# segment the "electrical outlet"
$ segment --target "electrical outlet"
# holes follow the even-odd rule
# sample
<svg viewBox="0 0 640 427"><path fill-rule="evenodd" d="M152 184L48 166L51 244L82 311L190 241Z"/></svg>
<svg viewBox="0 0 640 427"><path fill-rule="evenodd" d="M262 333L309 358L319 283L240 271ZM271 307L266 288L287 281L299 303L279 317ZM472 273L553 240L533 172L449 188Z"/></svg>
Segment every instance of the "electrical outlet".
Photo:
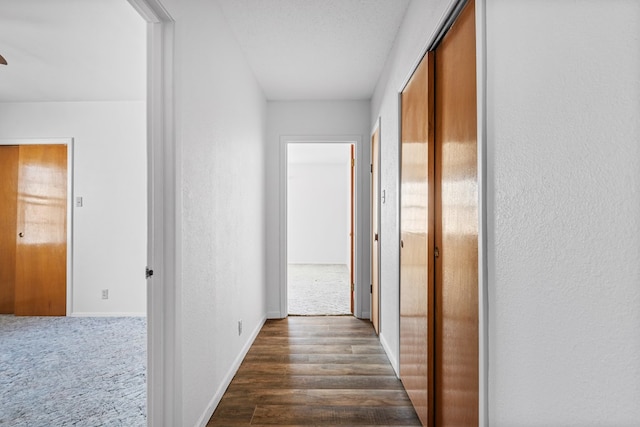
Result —
<svg viewBox="0 0 640 427"><path fill-rule="evenodd" d="M103 289L102 292L102 299L108 299L109 297L109 290L107 289Z"/></svg>
<svg viewBox="0 0 640 427"><path fill-rule="evenodd" d="M239 320L238 323L238 335L240 336L242 333L242 329L243 325L242 324L242 320Z"/></svg>

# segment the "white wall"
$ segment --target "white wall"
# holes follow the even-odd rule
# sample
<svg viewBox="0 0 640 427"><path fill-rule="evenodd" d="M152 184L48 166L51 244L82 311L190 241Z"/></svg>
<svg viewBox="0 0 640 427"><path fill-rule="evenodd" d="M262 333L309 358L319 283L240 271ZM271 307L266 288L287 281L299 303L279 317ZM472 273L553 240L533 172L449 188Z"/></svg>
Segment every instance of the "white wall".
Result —
<svg viewBox="0 0 640 427"><path fill-rule="evenodd" d="M357 179L365 190L357 196L356 209L366 213L358 215L362 220L357 224L356 235L356 248L362 258L358 268L358 276L362 285L369 283L370 272L369 259L369 186L370 138L371 126L369 118L370 101L268 101L266 178L267 198L267 304L269 317L280 318L281 308L279 267L280 245L280 136L302 136L361 135L363 145L356 150L356 161L359 166ZM360 304L367 307L361 315L368 318L370 310L369 292L361 298Z"/></svg>
<svg viewBox="0 0 640 427"><path fill-rule="evenodd" d="M449 0L439 0L429 1L413 0L409 6L392 50L371 102L371 124L381 117L380 150L381 168L380 166L381 191L385 191L386 201L381 205L380 228L380 249L381 253L380 274L381 293L380 298L380 339L394 367L398 372L399 348L399 199L399 151L398 94L420 59L438 24L453 1Z"/></svg>
<svg viewBox="0 0 640 427"><path fill-rule="evenodd" d="M146 102L47 102L43 103L0 103L0 138L31 138L74 137L74 194L69 196L83 196L84 206L73 210L73 261L72 282L73 286L72 315L146 315L146 281L143 273L146 262L147 211L146 158ZM109 300L101 299L101 289L109 289Z"/></svg>
<svg viewBox="0 0 640 427"><path fill-rule="evenodd" d="M337 264L350 265L350 189L351 163L350 144L290 144L288 148L288 210L287 214L288 226L288 264ZM304 158L305 153L311 151L316 155L315 159Z"/></svg>
<svg viewBox="0 0 640 427"><path fill-rule="evenodd" d="M491 426L640 426L640 149L640 3L634 0L553 1L513 0L487 0L487 85L489 313L489 413Z"/></svg>
<svg viewBox="0 0 640 427"><path fill-rule="evenodd" d="M216 1L197 1L167 0L162 2L175 21L175 110L177 125L175 132L178 149L178 221L179 269L177 311L177 420L165 420L166 425L186 426L205 425L266 316L265 289L265 159L266 101ZM243 334L238 336L238 320L243 320Z"/></svg>

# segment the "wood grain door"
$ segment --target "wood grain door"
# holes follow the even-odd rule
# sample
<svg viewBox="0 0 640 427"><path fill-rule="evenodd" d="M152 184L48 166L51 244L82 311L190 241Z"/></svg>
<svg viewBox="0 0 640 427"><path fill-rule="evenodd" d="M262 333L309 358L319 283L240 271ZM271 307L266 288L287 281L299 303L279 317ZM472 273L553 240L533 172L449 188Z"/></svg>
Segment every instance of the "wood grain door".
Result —
<svg viewBox="0 0 640 427"><path fill-rule="evenodd" d="M378 216L380 199L379 194L379 127L376 128L371 138L371 157L372 161L371 166L371 283L371 320L376 334L379 334L379 329L380 325L379 318L380 299L379 270L380 251L379 240L379 220Z"/></svg>
<svg viewBox="0 0 640 427"><path fill-rule="evenodd" d="M436 426L478 426L478 210L477 151L475 6L472 0L465 7L436 50L435 93L436 143L436 245L439 249L439 256L436 260L436 289L435 380Z"/></svg>
<svg viewBox="0 0 640 427"><path fill-rule="evenodd" d="M67 147L63 145L24 145L19 147L17 211L17 223L15 309L15 315L66 315L66 299L67 235L66 231L67 207Z"/></svg>
<svg viewBox="0 0 640 427"><path fill-rule="evenodd" d="M16 259L17 195L19 146L0 146L0 314L14 314L15 267Z"/></svg>
<svg viewBox="0 0 640 427"><path fill-rule="evenodd" d="M434 407L433 382L434 302L433 298L434 276L433 256L434 240L434 120L434 54L430 51L422 60L401 95L401 156L400 259L400 374L403 383L423 424L432 425Z"/></svg>

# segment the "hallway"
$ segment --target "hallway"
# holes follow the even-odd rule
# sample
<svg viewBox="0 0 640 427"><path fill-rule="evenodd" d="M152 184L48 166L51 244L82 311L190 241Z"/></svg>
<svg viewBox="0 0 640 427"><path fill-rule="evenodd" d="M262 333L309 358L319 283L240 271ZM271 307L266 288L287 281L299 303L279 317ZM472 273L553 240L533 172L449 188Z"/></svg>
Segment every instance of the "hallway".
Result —
<svg viewBox="0 0 640 427"><path fill-rule="evenodd" d="M396 376L369 322L350 317L291 317L281 320L267 320L207 426L306 425L421 425L403 388Z"/></svg>

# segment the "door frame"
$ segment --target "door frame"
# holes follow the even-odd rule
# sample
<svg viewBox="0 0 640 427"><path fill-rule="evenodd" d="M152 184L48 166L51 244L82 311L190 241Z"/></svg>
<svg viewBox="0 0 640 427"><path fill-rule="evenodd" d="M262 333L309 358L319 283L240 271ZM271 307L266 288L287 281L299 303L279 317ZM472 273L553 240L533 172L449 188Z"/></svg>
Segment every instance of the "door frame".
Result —
<svg viewBox="0 0 640 427"><path fill-rule="evenodd" d="M153 275L147 279L147 426L173 426L182 424L182 395L180 365L182 347L179 333L181 324L180 283L181 271L179 243L181 239L180 185L181 179L181 155L180 142L175 133L174 92L174 20L159 0L127 0L147 23L147 170L148 221L147 268L153 270Z"/></svg>
<svg viewBox="0 0 640 427"><path fill-rule="evenodd" d="M487 131L487 52L486 44L487 34L486 8L488 0L475 0L476 49L477 128L478 222L478 350L479 378L478 411L479 427L489 427L489 339L488 318L489 314L488 299L489 276L488 259L488 208L493 202L493 198L487 191L488 178ZM412 65L397 91L398 107L398 120L401 121L401 93L427 52L434 49L443 38L466 4L468 0L453 0L435 27L434 31L418 53ZM398 146L401 144L400 125L398 131ZM400 230L398 226L396 238L399 246ZM400 210L399 200L396 207L398 218ZM400 171L398 167L398 189L400 180ZM397 354L400 354L400 345L398 340ZM398 337L400 336L399 321L398 323Z"/></svg>
<svg viewBox="0 0 640 427"><path fill-rule="evenodd" d="M373 221L373 210L375 201L377 220L377 228L375 232L378 236L377 251L375 255L373 252L373 242L374 236L370 236L371 242L371 246L370 251L371 257L377 256L377 276L378 280L377 287L378 304L377 311L377 325L376 325L378 336L382 333L382 316L381 309L382 305L381 290L382 289L381 282L381 216L382 210L381 206L382 202L381 195L382 191L381 186L381 175L380 171L381 161L381 137L382 133L381 124L382 122L381 117L378 117L370 133L371 142L376 131L378 136L377 145L377 158L373 159L373 143L370 148L372 169L371 172L371 188L372 196L370 202L370 225ZM374 164L377 172L377 193L373 195L373 168ZM371 318L373 322L373 292L371 292ZM373 269L373 262L369 268ZM371 280L373 287L373 276Z"/></svg>
<svg viewBox="0 0 640 427"><path fill-rule="evenodd" d="M67 188L66 219L67 223L66 240L66 316L73 316L73 279L72 275L73 267L73 174L73 162L74 142L73 138L7 138L5 139L0 139L0 145L4 146L9 145L62 145L66 146L67 156Z"/></svg>
<svg viewBox="0 0 640 427"><path fill-rule="evenodd" d="M354 239L355 243L354 284L354 310L353 315L358 318L366 318L370 316L370 312L364 310L365 305L364 298L364 287L361 282L364 275L361 254L365 252L366 246L360 237L364 235L361 231L362 223L359 219L359 213L363 211L362 200L362 181L360 177L360 164L363 158L362 136L358 135L299 136L289 136L285 135L280 137L280 210L279 217L280 224L279 278L280 302L280 317L285 319L288 315L287 267L288 254L287 247L287 222L288 190L287 186L288 166L288 152L287 148L289 144L320 143L340 143L353 144L355 148L355 210ZM369 294L367 292L367 308Z"/></svg>

